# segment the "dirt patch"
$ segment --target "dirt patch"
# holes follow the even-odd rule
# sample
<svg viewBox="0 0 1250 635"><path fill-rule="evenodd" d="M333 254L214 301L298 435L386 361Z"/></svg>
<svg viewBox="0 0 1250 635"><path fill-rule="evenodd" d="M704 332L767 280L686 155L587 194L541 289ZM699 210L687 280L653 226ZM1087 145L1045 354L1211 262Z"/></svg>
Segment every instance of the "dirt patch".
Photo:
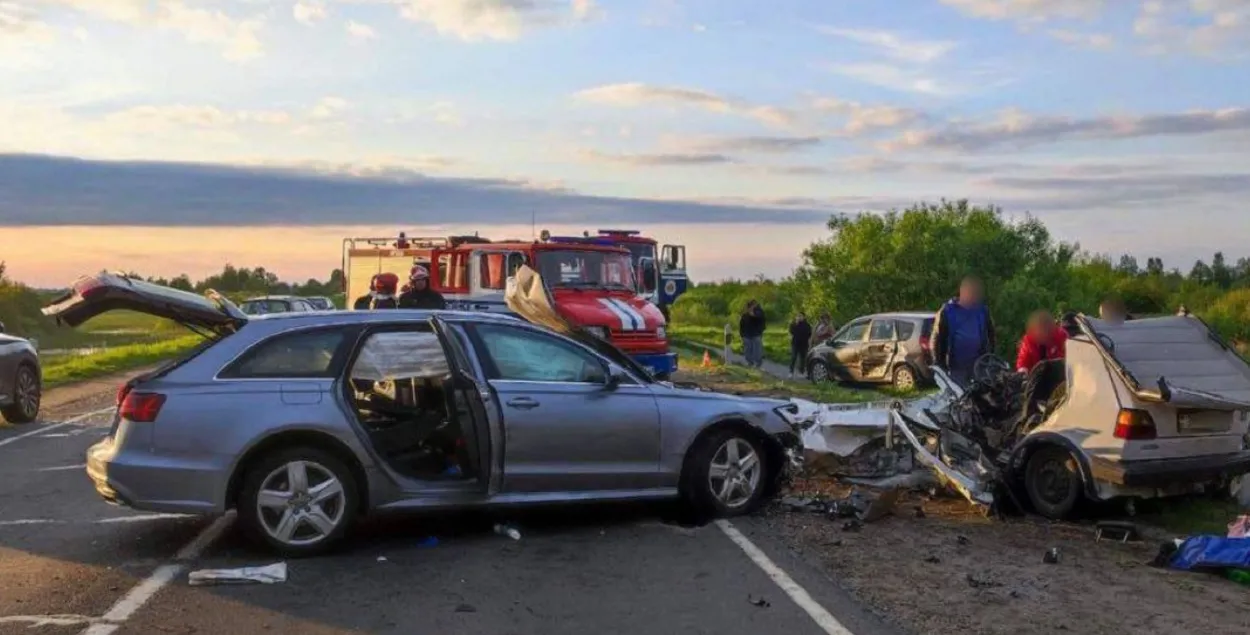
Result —
<svg viewBox="0 0 1250 635"><path fill-rule="evenodd" d="M912 491L900 497L893 516L846 530L847 521L809 512L791 512L778 505L766 512L763 522L803 557L821 564L838 583L887 619L916 634L984 634L1037 635L1061 632L1106 635L1149 633L1193 634L1250 632L1250 590L1217 576L1169 571L1148 566L1167 534L1143 526L1145 540L1123 544L1106 540L1096 543L1094 525L1049 522L1035 517L993 520L962 498L940 495L933 498ZM844 498L851 488L833 479L811 478L796 481L791 495ZM710 389L752 394L750 384L706 372L689 378ZM1047 551L1058 549L1058 563L1043 562ZM765 394L780 396L771 387Z"/></svg>

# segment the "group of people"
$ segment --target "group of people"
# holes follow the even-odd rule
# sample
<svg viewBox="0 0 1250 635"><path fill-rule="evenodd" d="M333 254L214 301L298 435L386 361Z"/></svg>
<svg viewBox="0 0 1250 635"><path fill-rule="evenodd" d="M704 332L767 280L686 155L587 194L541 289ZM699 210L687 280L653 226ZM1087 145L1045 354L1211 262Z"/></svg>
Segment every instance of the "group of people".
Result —
<svg viewBox="0 0 1250 635"><path fill-rule="evenodd" d="M356 299L352 307L356 310L395 309L418 309L441 310L446 308L446 302L442 295L431 287L429 271L424 265L416 264L410 270L408 283L402 290L398 289L398 276L391 273L383 273L374 275L371 280L369 293Z"/></svg>
<svg viewBox="0 0 1250 635"><path fill-rule="evenodd" d="M941 368L956 382L965 386L972 378L975 364L982 356L995 350L997 345L995 326L988 308L984 301L984 288L981 280L973 275L961 280L958 295L945 303L936 315L930 340L934 365ZM1043 361L1062 359L1066 354L1067 329L1060 325L1049 311L1039 310L1029 316L1024 335L1017 348L1016 371L1026 374ZM789 327L791 353L789 371L792 378L796 370L803 373L808 352L815 344L828 340L835 334L836 329L828 313L823 313L815 326L811 325L803 312L797 312ZM763 309L757 301L749 300L740 318L739 329L748 366L759 368L763 362L763 336L766 325ZM1133 319L1122 301L1109 297L1099 305L1099 316L1103 321L1114 324ZM727 350L731 339L730 325L726 325L725 333Z"/></svg>

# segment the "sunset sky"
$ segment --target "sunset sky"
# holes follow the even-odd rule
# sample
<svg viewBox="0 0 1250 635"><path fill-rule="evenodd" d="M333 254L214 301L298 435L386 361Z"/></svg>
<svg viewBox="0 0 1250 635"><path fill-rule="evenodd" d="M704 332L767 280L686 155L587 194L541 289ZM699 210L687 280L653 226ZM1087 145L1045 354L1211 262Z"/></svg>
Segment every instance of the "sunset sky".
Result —
<svg viewBox="0 0 1250 635"><path fill-rule="evenodd" d="M1158 256L1182 270L1215 251L1250 257L1250 0L39 0L0 0L0 255L16 278L40 286L62 286L76 274L108 267L199 278L223 265L265 266L287 279L324 278L339 262L341 237L409 231L410 235L479 232L488 237L529 237L532 219L557 233L612 226L641 228L663 242L685 243L696 280L788 274L831 213L884 210L924 199L965 198L1040 217L1058 237L1097 252Z"/></svg>

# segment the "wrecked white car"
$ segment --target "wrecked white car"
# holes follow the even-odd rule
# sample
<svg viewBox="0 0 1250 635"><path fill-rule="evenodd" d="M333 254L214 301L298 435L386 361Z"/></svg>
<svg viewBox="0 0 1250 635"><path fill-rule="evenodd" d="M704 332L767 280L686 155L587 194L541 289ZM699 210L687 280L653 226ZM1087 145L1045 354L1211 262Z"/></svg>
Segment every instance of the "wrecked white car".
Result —
<svg viewBox="0 0 1250 635"><path fill-rule="evenodd" d="M972 383L963 389L937 370L938 393L914 401L854 406L798 402L790 414L803 429L804 445L813 462L840 476L902 482L935 477L976 503L994 507L1009 500L1020 508L1025 499L1035 512L1056 519L1069 516L1083 499L1100 501L1177 495L1222 486L1250 470L1250 452L1245 445L1250 419L1250 367L1200 320L1192 317L1149 318L1113 324L1079 315L1069 327L1066 360L1044 362L1026 376L991 358L983 359Z"/></svg>

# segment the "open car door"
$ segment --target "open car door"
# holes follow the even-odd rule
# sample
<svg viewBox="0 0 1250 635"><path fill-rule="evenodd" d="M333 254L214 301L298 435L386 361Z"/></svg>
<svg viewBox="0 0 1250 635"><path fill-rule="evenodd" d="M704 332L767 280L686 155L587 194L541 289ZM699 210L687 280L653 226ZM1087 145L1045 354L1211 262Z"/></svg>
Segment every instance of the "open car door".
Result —
<svg viewBox="0 0 1250 635"><path fill-rule="evenodd" d="M112 273L102 272L92 276L84 276L75 281L68 292L42 309L43 315L55 318L59 324L76 327L97 316L112 310L129 310L172 320L198 332L206 331L217 336L228 335L247 323L248 317L226 298L211 290L204 295L183 291Z"/></svg>
<svg viewBox="0 0 1250 635"><path fill-rule="evenodd" d="M452 406L456 409L456 416L463 422L466 415L472 420L475 434L464 434L466 449L475 459L479 472L478 479L484 494L491 496L499 492L503 471L503 430L498 408L492 404L494 396L488 385L472 374L469 358L470 352L465 341L441 317L433 316L431 323L446 350L450 377L443 387L450 392Z"/></svg>

